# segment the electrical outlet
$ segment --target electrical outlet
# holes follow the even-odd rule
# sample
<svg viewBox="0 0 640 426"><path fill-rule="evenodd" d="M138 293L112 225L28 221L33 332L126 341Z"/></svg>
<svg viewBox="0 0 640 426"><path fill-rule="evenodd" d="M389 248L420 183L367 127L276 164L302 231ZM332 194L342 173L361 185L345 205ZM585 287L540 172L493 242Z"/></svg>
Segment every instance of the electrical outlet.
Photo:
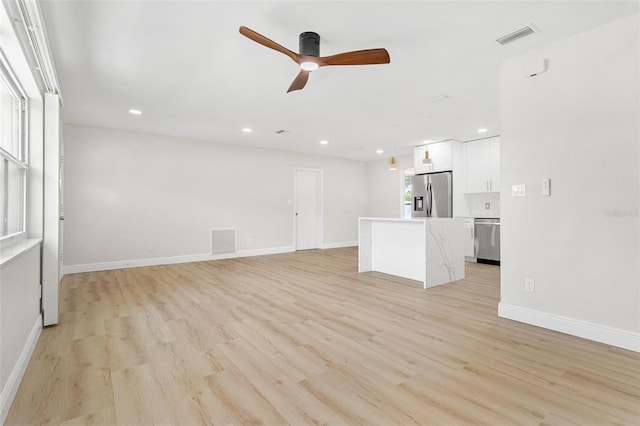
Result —
<svg viewBox="0 0 640 426"><path fill-rule="evenodd" d="M527 279L529 278L525 279L525 291L528 292L535 292L535 280L533 279Z"/></svg>
<svg viewBox="0 0 640 426"><path fill-rule="evenodd" d="M490 209L490 202L486 202L485 205L485 209Z"/></svg>
<svg viewBox="0 0 640 426"><path fill-rule="evenodd" d="M247 244L251 244L252 241L251 238L247 238Z"/></svg>
<svg viewBox="0 0 640 426"><path fill-rule="evenodd" d="M526 185L524 184L520 184L518 185L512 185L512 197L525 197L526 195Z"/></svg>

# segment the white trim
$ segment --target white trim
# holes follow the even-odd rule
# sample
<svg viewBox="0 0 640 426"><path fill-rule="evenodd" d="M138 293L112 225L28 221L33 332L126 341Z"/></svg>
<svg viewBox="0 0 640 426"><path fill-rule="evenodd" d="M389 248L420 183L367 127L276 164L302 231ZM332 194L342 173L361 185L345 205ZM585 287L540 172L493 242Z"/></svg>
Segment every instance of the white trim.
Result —
<svg viewBox="0 0 640 426"><path fill-rule="evenodd" d="M60 156L62 152L61 129L61 114L59 102L59 96L51 93L44 93L44 142L45 146L44 169L44 214L42 256L42 306L44 326L57 324L59 320L59 288L61 272L62 239L60 213L61 193Z"/></svg>
<svg viewBox="0 0 640 426"><path fill-rule="evenodd" d="M5 384L0 393L0 424L4 424L20 384L32 355L42 330L42 318L39 314L21 352Z"/></svg>
<svg viewBox="0 0 640 426"><path fill-rule="evenodd" d="M505 318L525 323L595 341L637 352L640 352L640 333L632 332L590 322L513 305L503 303L499 303L498 310L499 317Z"/></svg>
<svg viewBox="0 0 640 426"><path fill-rule="evenodd" d="M341 248L358 246L358 241L346 241L348 242L327 243L323 243L320 248L323 249L330 249Z"/></svg>
<svg viewBox="0 0 640 426"><path fill-rule="evenodd" d="M24 29L24 34L28 37L31 48L33 58L36 62L37 68L45 86L46 92L60 94L60 89L54 64L51 56L50 47L46 33L46 29L42 17L42 13L39 6L39 2L31 0L17 0L16 2ZM62 105L62 101L60 97L60 105Z"/></svg>
<svg viewBox="0 0 640 426"><path fill-rule="evenodd" d="M16 240L10 244L4 245L0 245L0 269L4 267L14 260L33 249L41 244L42 240L41 238L32 238L28 239L24 238L26 239Z"/></svg>
<svg viewBox="0 0 640 426"><path fill-rule="evenodd" d="M295 252L295 247L289 246L282 247L248 250L241 250L235 253L229 253L213 255L209 254L199 254L165 257L128 260L71 265L64 266L64 270L65 274L69 274L100 271L141 267L195 262L215 260L276 254Z"/></svg>

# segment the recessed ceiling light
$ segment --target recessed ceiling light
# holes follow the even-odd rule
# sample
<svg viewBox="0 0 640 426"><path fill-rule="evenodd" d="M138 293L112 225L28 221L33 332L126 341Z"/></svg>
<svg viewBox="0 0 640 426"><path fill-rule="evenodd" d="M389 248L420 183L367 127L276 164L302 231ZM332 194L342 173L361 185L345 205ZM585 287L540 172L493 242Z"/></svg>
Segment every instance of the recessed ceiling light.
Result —
<svg viewBox="0 0 640 426"><path fill-rule="evenodd" d="M480 128L476 131L479 133L485 133L489 130L486 128Z"/></svg>
<svg viewBox="0 0 640 426"><path fill-rule="evenodd" d="M143 113L140 110L136 109L130 109L129 112L130 114L135 115L140 115Z"/></svg>
<svg viewBox="0 0 640 426"><path fill-rule="evenodd" d="M423 143L430 143L434 141L427 139L423 141L425 142Z"/></svg>
<svg viewBox="0 0 640 426"><path fill-rule="evenodd" d="M376 154L381 154L385 152L381 149L377 149L379 150L376 150Z"/></svg>
<svg viewBox="0 0 640 426"><path fill-rule="evenodd" d="M250 133L253 131L251 130L253 129L249 128L246 127L241 130L246 133Z"/></svg>
<svg viewBox="0 0 640 426"><path fill-rule="evenodd" d="M322 145L327 145L328 143L328 141L326 140L321 140L320 143Z"/></svg>

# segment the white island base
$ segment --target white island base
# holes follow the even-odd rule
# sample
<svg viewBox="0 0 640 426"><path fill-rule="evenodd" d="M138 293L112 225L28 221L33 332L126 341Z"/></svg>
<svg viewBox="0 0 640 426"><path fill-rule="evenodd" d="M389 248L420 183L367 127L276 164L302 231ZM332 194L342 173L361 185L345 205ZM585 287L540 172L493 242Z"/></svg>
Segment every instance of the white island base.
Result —
<svg viewBox="0 0 640 426"><path fill-rule="evenodd" d="M456 218L421 218L405 219L383 218L359 218L359 272L376 271L423 282L424 289L431 287L465 278L464 236L464 220Z"/></svg>

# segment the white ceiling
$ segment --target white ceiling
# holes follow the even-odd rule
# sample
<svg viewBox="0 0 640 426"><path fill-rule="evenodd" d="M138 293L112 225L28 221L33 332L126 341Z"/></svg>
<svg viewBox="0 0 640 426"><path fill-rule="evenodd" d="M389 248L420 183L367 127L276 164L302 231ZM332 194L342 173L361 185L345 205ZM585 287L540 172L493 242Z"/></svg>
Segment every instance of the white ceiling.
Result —
<svg viewBox="0 0 640 426"><path fill-rule="evenodd" d="M476 132L479 127L489 128L485 136L499 134L499 73L502 60L638 11L638 1L377 1L316 2L298 1L82 1L43 1L41 6L62 92L65 122L303 152L367 161L378 159L377 148L400 155L411 153L411 147L429 140L457 139L463 141L484 137ZM246 26L297 52L299 32L314 31L321 35L321 56L353 50L383 47L390 52L390 65L325 67L313 72L306 87L299 92L285 93L298 71L297 65L284 55L257 44L239 34L238 27ZM503 47L494 40L532 23L541 31ZM442 95L449 96L448 100L430 103L429 99ZM131 108L141 109L144 114L135 117L127 112ZM252 127L253 133L242 133L242 127ZM328 139L329 145L321 146L319 140ZM289 132L275 135L280 128Z"/></svg>

